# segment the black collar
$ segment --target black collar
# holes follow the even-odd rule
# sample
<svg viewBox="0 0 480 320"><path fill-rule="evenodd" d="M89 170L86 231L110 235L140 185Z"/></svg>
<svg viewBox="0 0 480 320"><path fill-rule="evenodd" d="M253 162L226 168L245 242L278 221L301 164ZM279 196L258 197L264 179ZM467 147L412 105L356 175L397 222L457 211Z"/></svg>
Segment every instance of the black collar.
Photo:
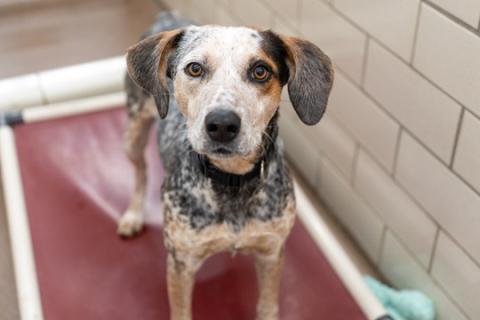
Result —
<svg viewBox="0 0 480 320"><path fill-rule="evenodd" d="M192 156L194 160L197 164L200 170L206 177L211 179L216 182L226 187L240 188L249 182L255 179L260 177L263 173L264 160L263 158L255 164L254 168L250 171L242 175L224 172L212 164L210 162L206 156L199 154L195 152L192 152Z"/></svg>

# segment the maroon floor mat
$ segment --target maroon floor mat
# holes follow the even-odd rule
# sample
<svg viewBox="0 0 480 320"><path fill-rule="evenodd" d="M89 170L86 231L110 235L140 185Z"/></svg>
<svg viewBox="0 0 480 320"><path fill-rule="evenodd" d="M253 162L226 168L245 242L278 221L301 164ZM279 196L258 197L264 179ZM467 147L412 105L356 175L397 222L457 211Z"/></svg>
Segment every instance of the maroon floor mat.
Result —
<svg viewBox="0 0 480 320"><path fill-rule="evenodd" d="M162 220L159 199L160 185L163 174L153 138L147 153L151 170L147 206L148 226L140 237L126 241L117 237L115 221L126 207L133 183L133 172L122 150L122 133L126 120L123 110L111 110L98 113L17 126L15 133L32 237L45 320L161 319L167 320L169 314L165 282L165 250L163 244L161 224ZM299 221L288 240L281 292L281 319L286 320L365 320L363 314ZM256 281L251 258L239 255L232 257L228 254L221 254L207 261L197 276L194 298L194 320L243 320L254 319L256 297Z"/></svg>

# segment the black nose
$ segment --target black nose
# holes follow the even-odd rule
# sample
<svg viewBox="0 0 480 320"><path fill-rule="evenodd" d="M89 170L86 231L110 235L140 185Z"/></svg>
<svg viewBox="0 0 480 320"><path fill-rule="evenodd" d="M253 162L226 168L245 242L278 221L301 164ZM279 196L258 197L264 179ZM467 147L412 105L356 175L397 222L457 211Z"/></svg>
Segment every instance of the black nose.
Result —
<svg viewBox="0 0 480 320"><path fill-rule="evenodd" d="M238 134L240 129L241 120L235 112L227 110L216 110L207 114L205 121L205 125L208 136L213 140L219 142L224 143L232 141Z"/></svg>

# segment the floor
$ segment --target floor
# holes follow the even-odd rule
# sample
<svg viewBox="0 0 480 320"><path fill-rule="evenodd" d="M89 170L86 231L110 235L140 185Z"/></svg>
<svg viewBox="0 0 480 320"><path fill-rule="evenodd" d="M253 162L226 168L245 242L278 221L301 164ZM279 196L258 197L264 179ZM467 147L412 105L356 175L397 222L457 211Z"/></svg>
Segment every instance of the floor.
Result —
<svg viewBox="0 0 480 320"><path fill-rule="evenodd" d="M105 58L124 53L126 48L135 42L139 35L153 20L160 7L151 0L6 0L0 2L0 79L43 70ZM0 320L15 320L19 319L8 238L8 232L3 207L0 207ZM363 273L375 274L374 270L360 253L355 245L329 214L323 216ZM319 211L326 212L318 202Z"/></svg>
<svg viewBox="0 0 480 320"><path fill-rule="evenodd" d="M14 1L8 0L4 3L0 0L0 54L2 58L0 62L0 79L7 77L94 60L123 54L128 47L133 44L154 18L160 7L151 0L18 0Z"/></svg>
<svg viewBox="0 0 480 320"><path fill-rule="evenodd" d="M0 72L0 79L89 61L123 54L126 48L132 45L153 20L159 10L159 6L150 0L6 0L0 2ZM8 235L3 205L0 209L0 320L15 320L19 319Z"/></svg>

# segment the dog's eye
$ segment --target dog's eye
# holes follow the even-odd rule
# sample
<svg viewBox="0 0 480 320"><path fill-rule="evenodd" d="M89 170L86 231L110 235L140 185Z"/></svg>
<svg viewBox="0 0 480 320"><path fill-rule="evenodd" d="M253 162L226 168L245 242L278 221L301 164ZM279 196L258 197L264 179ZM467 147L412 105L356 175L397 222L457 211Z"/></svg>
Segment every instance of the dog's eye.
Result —
<svg viewBox="0 0 480 320"><path fill-rule="evenodd" d="M188 64L185 70L187 74L191 76L192 77L200 77L203 73L203 68L199 63L193 62L189 64Z"/></svg>
<svg viewBox="0 0 480 320"><path fill-rule="evenodd" d="M262 82L267 81L270 75L270 71L266 68L268 67L261 65L257 65L252 71L252 77L255 81Z"/></svg>

